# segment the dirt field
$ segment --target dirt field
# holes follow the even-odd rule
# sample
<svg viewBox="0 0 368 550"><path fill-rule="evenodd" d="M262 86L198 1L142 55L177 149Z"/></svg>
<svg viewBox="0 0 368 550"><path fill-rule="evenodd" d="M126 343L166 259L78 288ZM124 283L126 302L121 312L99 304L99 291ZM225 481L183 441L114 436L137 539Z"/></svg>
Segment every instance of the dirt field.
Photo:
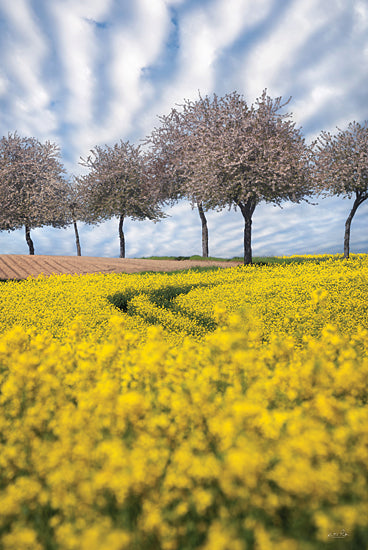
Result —
<svg viewBox="0 0 368 550"><path fill-rule="evenodd" d="M182 261L170 260L126 259L95 257L51 256L37 255L33 256L25 255L9 255L0 255L0 280L13 279L24 279L31 275L36 277L40 274L48 275L55 274L76 274L99 273L135 273L143 271L172 271L189 268L197 266L206 266L233 267L241 264L237 262L225 262L181 260Z"/></svg>

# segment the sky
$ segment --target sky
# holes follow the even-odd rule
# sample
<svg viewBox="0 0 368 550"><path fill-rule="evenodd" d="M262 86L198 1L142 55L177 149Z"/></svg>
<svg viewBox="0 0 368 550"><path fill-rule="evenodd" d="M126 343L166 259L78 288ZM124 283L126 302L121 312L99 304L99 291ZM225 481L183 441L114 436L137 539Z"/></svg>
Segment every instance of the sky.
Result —
<svg viewBox="0 0 368 550"><path fill-rule="evenodd" d="M126 0L0 0L0 136L16 131L19 135L52 141L60 146L63 163L69 174L79 175L83 170L78 161L97 145L112 145L121 140L139 144L159 123L158 116L167 114L185 99L197 100L198 95L223 95L237 90L251 105L266 87L270 97L291 98L288 109L309 144L324 130L335 133L354 120L361 123L368 119L368 0ZM352 199L317 197L308 204L284 203L282 208L267 204L258 204L253 219L252 247L254 256L333 253L342 252L345 220L352 206ZM159 223L125 220L126 257L163 256L188 256L201 253L201 227L199 215L185 200L166 210L168 217ZM210 256L227 257L241 256L243 252L243 219L240 212L226 210L207 213ZM88 256L119 257L118 221L114 218L99 225L79 224L82 254ZM73 227L58 229L44 227L31 231L36 254L76 255ZM368 201L358 209L352 224L351 252L368 252ZM0 254L28 254L23 230L0 233Z"/></svg>

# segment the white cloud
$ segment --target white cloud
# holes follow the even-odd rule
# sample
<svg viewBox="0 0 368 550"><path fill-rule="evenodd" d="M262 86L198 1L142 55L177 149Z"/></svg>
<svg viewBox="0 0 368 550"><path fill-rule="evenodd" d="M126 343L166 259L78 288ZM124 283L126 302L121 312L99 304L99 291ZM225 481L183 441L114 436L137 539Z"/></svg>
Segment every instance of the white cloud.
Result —
<svg viewBox="0 0 368 550"><path fill-rule="evenodd" d="M5 95L8 89L8 86L9 82L7 78L0 74L0 97Z"/></svg>
<svg viewBox="0 0 368 550"><path fill-rule="evenodd" d="M272 5L272 0L258 0L256 10L252 0L217 0L213 2L203 3L199 2L191 4L187 9L184 2L183 10L177 20L179 48L172 77L168 85L162 90L157 101L147 108L142 131L143 137L148 134L157 123L157 115L165 114L178 104L182 104L184 99L190 99L194 100L198 98L198 90L203 95L215 92L215 84L217 79L221 80L220 68L218 64L224 49L231 46L246 31L267 16Z"/></svg>
<svg viewBox="0 0 368 550"><path fill-rule="evenodd" d="M246 62L245 71L244 87L251 98L259 96L263 89L267 88L273 95L284 95L289 87L288 71L293 67L297 55L313 34L330 22L331 11L326 3L322 4L317 0L298 0L298 2L293 2L280 20L275 23L269 35L253 48L251 54Z"/></svg>
<svg viewBox="0 0 368 550"><path fill-rule="evenodd" d="M2 7L8 24L9 45L3 59L3 68L7 73L7 79L2 78L2 93L8 90L8 107L6 115L7 120L13 122L13 130L17 129L19 133L36 135L41 139L45 139L55 128L57 123L55 118L49 110L50 92L42 77L42 70L48 54L48 46L46 38L39 26L37 19L31 10L28 2L24 0L13 0L15 1L3 3Z"/></svg>
<svg viewBox="0 0 368 550"><path fill-rule="evenodd" d="M366 4L356 0L350 3L340 1L335 3L332 11L330 4L316 0L299 0L290 4L281 18L269 22L268 32L251 47L244 60L243 83L248 98L256 98L265 87L271 96L281 95L285 98L292 95L292 101L288 109L292 112L298 125L309 126L307 138L312 139L323 129L332 131L338 126L344 126L354 119L360 119L364 101L361 91L365 88L368 78L367 54L368 56L367 11Z"/></svg>
<svg viewBox="0 0 368 550"><path fill-rule="evenodd" d="M119 14L120 5L110 2L96 1L92 4L83 2L68 2L67 9L65 3L61 1L53 3L50 8L56 23L56 29L58 37L58 50L61 56L64 73L62 81L67 93L66 108L63 114L63 121L75 125L75 130L68 138L73 143L75 152L74 158L75 162L97 144L110 143L126 138L136 124L136 118L149 100L152 86L144 79L144 70L156 61L168 36L170 21L167 3L162 0L138 0L130 5L131 14Z"/></svg>
<svg viewBox="0 0 368 550"><path fill-rule="evenodd" d="M61 81L66 90L67 96L64 106L63 121L74 123L81 120L85 125L92 121L93 102L93 96L96 84L94 72L94 63L97 53L96 45L94 39L94 30L87 18L91 13L87 6L83 14L79 3L67 3L60 1L54 1L49 8L54 20L54 28L61 65L63 72Z"/></svg>
<svg viewBox="0 0 368 550"><path fill-rule="evenodd" d="M353 7L354 11L354 31L363 32L367 31L368 27L368 7L366 2L361 1L357 1Z"/></svg>
<svg viewBox="0 0 368 550"><path fill-rule="evenodd" d="M81 172L76 166L80 156L86 155L93 146L100 143L101 131L96 121L98 113L97 96L98 91L106 84L100 81L97 68L106 45L103 39L99 41L97 34L98 25L104 26L109 19L109 11L112 5L112 0L94 0L86 2L82 0L55 0L47 5L53 24L53 31L57 55L56 62L60 63L61 73L59 77L59 82L54 91L58 101L63 106L59 109L60 123L64 125L69 125L70 130L67 136L61 136L68 140L67 146L72 153L72 162L67 164L70 171Z"/></svg>
<svg viewBox="0 0 368 550"><path fill-rule="evenodd" d="M4 231L0 232L0 254L28 254L28 248L25 240L24 231L18 230L10 233Z"/></svg>
<svg viewBox="0 0 368 550"><path fill-rule="evenodd" d="M111 57L108 72L112 94L109 100L109 111L104 127L111 140L128 134L135 124L135 119L139 110L145 108L145 103L150 101L151 86L144 78L144 70L148 68L158 59L170 31L170 17L166 3L162 0L153 1L149 0L139 0L134 3L134 12L132 18L113 26L111 41Z"/></svg>
<svg viewBox="0 0 368 550"><path fill-rule="evenodd" d="M300 99L292 103L291 110L293 114L293 118L298 121L299 125L304 125L308 120L317 115L332 102L343 101L343 91L336 87L330 85L321 78L322 84L318 84L318 78L315 78L315 84L312 88L309 94L304 96ZM321 130L329 130L333 131L336 128L336 119L332 128L320 127L317 131L307 135L306 137L308 141L311 141L317 137ZM338 124L341 122L339 118Z"/></svg>

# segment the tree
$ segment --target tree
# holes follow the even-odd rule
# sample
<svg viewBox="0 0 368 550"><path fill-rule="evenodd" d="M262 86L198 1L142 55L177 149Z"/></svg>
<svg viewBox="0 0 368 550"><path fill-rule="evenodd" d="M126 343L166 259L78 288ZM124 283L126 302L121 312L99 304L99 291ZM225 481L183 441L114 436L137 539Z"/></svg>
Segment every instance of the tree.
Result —
<svg viewBox="0 0 368 550"><path fill-rule="evenodd" d="M171 138L170 162L174 163L177 172L184 183L185 195L206 209L239 208L244 218L244 263L252 263L251 238L252 217L256 207L261 201L271 202L279 206L283 200L301 201L310 191L308 180L308 168L310 153L300 131L290 119L290 115L278 112L289 102L283 104L281 97L274 99L268 97L265 90L250 108L244 98L235 91L220 98L215 93L212 99L207 96L196 101L185 100L181 112L173 110L167 119L163 118L164 129Z"/></svg>
<svg viewBox="0 0 368 550"><path fill-rule="evenodd" d="M65 181L63 175L65 171L59 159L60 155L59 147L55 144L48 141L42 143L33 137L20 137L16 132L0 139L0 199L1 203L0 218L0 227L9 231L20 228L24 226L26 239L29 249L29 254L34 255L34 247L30 232L34 228L50 225L57 227L65 227L68 223L68 218L63 199L67 193Z"/></svg>
<svg viewBox="0 0 368 550"><path fill-rule="evenodd" d="M158 116L161 125L153 130L144 142L150 146L150 153L153 160L155 179L163 198L171 204L180 199L187 198L191 199L192 207L196 206L200 216L202 232L202 257L209 257L209 242L207 221L202 201L197 197L189 195L186 180L187 176L184 176L183 165L185 161L184 152L181 147L182 140L197 132L199 126L204 123L203 103L198 102L193 105L195 113L191 112L189 117L185 105L181 105L184 109L182 113L173 107L169 115Z"/></svg>
<svg viewBox="0 0 368 550"><path fill-rule="evenodd" d="M368 197L368 125L367 121L362 125L354 121L348 125L347 129L343 131L338 128L338 134L333 136L328 132L322 132L314 145L314 177L317 190L324 195L335 195L350 198L355 197L352 208L345 222L344 245L344 257L349 259L350 245L350 234L352 220L358 208Z"/></svg>
<svg viewBox="0 0 368 550"><path fill-rule="evenodd" d="M89 169L89 174L78 178L78 192L81 199L85 204L88 214L84 221L88 223L98 223L116 216L119 218L120 257L125 258L125 240L123 225L126 216L136 220L148 219L156 221L165 216L159 207L160 201L159 191L150 178L149 164L146 156L141 151L140 147L121 141L113 146L97 146L91 150L91 155L86 159L81 158L80 164Z"/></svg>
<svg viewBox="0 0 368 550"><path fill-rule="evenodd" d="M79 233L78 228L77 221L82 221L89 216L86 210L85 204L79 194L77 179L74 175L67 183L68 192L67 199L67 208L70 214L74 230L76 244L77 256L81 256L81 249Z"/></svg>

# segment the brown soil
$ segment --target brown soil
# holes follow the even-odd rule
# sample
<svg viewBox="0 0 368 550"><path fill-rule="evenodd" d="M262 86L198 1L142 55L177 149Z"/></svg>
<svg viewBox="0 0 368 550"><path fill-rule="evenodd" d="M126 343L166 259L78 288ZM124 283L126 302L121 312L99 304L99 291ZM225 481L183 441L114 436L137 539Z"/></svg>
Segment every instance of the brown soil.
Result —
<svg viewBox="0 0 368 550"><path fill-rule="evenodd" d="M241 264L237 262L195 261L193 260L160 260L138 259L129 259L94 257L53 256L37 255L33 256L25 255L7 255L0 255L0 280L11 279L24 279L31 276L58 274L115 273L135 273L145 271L172 271L200 266L204 266L233 267Z"/></svg>

